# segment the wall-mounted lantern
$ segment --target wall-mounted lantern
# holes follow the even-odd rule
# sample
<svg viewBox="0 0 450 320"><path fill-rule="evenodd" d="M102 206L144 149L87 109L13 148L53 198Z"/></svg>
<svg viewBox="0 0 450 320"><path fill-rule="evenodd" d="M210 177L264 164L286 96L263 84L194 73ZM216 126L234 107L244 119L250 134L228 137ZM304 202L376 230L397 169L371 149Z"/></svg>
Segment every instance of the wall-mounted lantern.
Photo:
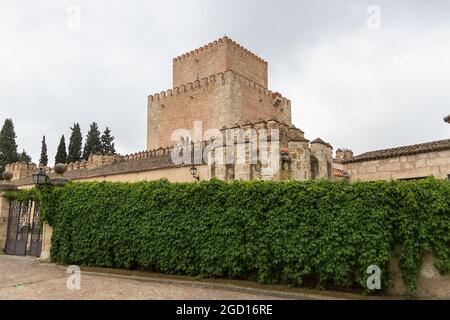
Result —
<svg viewBox="0 0 450 320"><path fill-rule="evenodd" d="M190 172L193 177L194 178L198 181L200 181L200 178L198 174L198 169L194 166L193 165L190 169Z"/></svg>
<svg viewBox="0 0 450 320"><path fill-rule="evenodd" d="M48 184L49 180L49 178L42 168L39 168L39 171L36 172L32 175L33 181L36 186L40 186Z"/></svg>

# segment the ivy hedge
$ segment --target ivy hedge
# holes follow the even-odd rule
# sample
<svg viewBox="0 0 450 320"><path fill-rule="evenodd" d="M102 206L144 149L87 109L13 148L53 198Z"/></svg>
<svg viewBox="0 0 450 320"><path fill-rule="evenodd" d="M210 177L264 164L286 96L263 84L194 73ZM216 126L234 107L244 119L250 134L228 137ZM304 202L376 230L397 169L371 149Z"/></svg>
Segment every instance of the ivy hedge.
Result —
<svg viewBox="0 0 450 320"><path fill-rule="evenodd" d="M394 246L401 245L401 268L406 285L412 292L416 287L416 278L421 266L424 252L433 251L437 260L436 265L442 274L450 272L450 182L431 179L418 181L357 183L322 181L296 182L236 182L228 183L215 180L200 183L172 184L164 180L138 183L71 183L62 188L46 189L41 196L44 210L43 217L54 229L52 240L51 257L59 263L102 267L135 268L166 273L205 277L256 278L262 282L325 286L330 284L342 287L366 288L367 268L372 265L381 267L383 287L390 286L389 265Z"/></svg>

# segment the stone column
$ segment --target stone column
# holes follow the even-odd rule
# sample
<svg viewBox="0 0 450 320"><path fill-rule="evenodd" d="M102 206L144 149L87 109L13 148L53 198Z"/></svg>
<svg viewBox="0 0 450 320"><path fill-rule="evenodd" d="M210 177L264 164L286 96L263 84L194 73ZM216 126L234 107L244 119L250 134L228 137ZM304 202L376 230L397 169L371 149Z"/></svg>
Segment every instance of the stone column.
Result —
<svg viewBox="0 0 450 320"><path fill-rule="evenodd" d="M43 224L42 239L42 248L41 255L39 259L41 261L46 262L50 262L51 258L50 259L51 241L53 230L53 228L47 224Z"/></svg>
<svg viewBox="0 0 450 320"><path fill-rule="evenodd" d="M6 243L7 231L9 214L10 200L4 197L4 194L9 191L17 190L17 187L11 184L7 183L0 183L0 254L3 254Z"/></svg>
<svg viewBox="0 0 450 320"><path fill-rule="evenodd" d="M51 240L53 232L53 228L47 224L43 224L42 241L42 249L40 259L40 261L46 262L50 262L51 258L50 254L51 246ZM67 165L63 164L57 164L54 169L57 176L50 179L48 183L55 188L62 187L67 184L69 180L63 177L64 174L67 170Z"/></svg>
<svg viewBox="0 0 450 320"><path fill-rule="evenodd" d="M210 171L214 171L214 177L220 180L225 181L226 181L227 173L226 174L227 168L225 155L226 153L226 147L224 146L220 146L216 148L215 148L213 152L213 156L209 161ZM211 169L214 164L214 170Z"/></svg>

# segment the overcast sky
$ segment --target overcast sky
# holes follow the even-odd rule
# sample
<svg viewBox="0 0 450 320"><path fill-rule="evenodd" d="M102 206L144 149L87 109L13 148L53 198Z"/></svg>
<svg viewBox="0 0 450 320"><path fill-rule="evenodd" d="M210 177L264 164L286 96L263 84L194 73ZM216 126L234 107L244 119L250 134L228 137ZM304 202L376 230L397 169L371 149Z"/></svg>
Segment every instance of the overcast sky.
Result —
<svg viewBox="0 0 450 320"><path fill-rule="evenodd" d="M269 88L291 99L294 124L302 129L309 139L322 138L337 148L348 147L359 153L376 149L449 138L450 127L441 120L450 113L450 1L299 1L223 0L185 1L39 0L0 0L0 122L9 117L15 122L19 147L29 153L38 162L42 135L47 135L50 163L54 158L61 134L69 138L72 122L79 122L85 137L90 122L97 121L101 127L110 126L116 138L116 147L121 154L144 150L146 146L146 101L148 95L172 87L172 58L226 35L243 45L269 62ZM370 5L377 5L381 14L379 19L376 11L367 11Z"/></svg>

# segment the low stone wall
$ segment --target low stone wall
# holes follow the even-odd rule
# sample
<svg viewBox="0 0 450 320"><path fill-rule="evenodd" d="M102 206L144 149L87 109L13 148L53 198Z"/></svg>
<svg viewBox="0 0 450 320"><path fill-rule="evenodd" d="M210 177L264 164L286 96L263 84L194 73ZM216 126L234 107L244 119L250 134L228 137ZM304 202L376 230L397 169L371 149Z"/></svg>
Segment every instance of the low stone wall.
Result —
<svg viewBox="0 0 450 320"><path fill-rule="evenodd" d="M129 182L150 181L157 180L165 178L171 182L193 182L197 181L191 175L189 166L185 166L183 167L179 167L163 169L152 170L137 172L131 172L127 173L110 175L102 176L94 176L85 178L81 178L74 181L98 181L121 182ZM207 180L207 165L196 165L201 180Z"/></svg>
<svg viewBox="0 0 450 320"><path fill-rule="evenodd" d="M196 181L191 174L189 165L173 166L166 166L167 161L170 159L170 154L149 159L143 159L124 161L117 164L91 169L85 169L69 170L64 174L64 178L74 181L98 181L121 182L133 182L158 180L164 178L168 179L171 182L192 182ZM34 187L32 176L13 181L20 189L25 189ZM208 180L207 165L196 165L201 180ZM57 176L53 173L49 173L51 179Z"/></svg>
<svg viewBox="0 0 450 320"><path fill-rule="evenodd" d="M417 290L412 297L432 299L450 299L450 276L442 276L434 265L436 260L432 253L426 253L423 259L423 265L417 279ZM393 280L393 287L386 292L391 295L396 295L401 296L408 295L402 276L400 269L400 251L398 248L394 253L392 257L390 268Z"/></svg>
<svg viewBox="0 0 450 320"><path fill-rule="evenodd" d="M352 181L366 181L391 180L422 178L430 176L440 179L446 179L450 173L450 149L443 151L433 152L383 159L348 163L344 166L349 173Z"/></svg>
<svg viewBox="0 0 450 320"><path fill-rule="evenodd" d="M9 212L10 201L7 199L3 197L4 193L8 191L15 190L16 188L17 187L4 183L0 183L0 254L3 254L3 249L5 248L7 232Z"/></svg>

